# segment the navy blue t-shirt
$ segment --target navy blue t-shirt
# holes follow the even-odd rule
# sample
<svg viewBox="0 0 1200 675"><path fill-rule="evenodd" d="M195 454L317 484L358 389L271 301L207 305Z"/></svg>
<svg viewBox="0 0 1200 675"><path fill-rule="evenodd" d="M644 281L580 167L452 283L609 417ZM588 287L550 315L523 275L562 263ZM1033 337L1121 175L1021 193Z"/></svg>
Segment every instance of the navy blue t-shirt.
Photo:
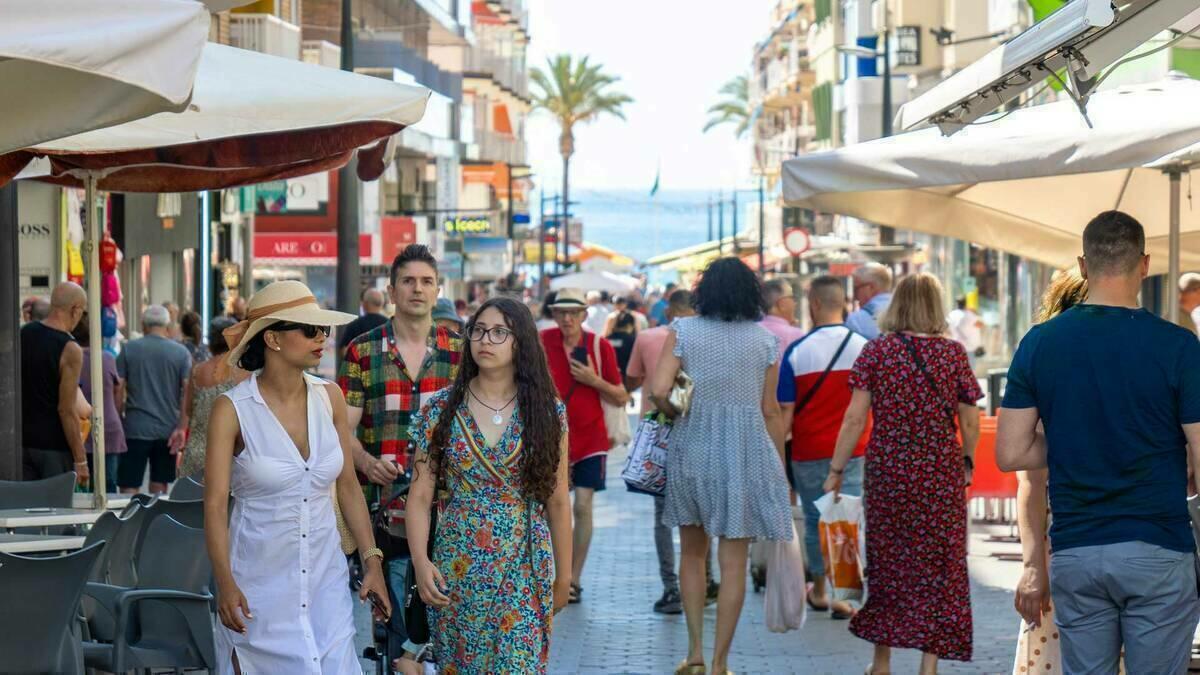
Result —
<svg viewBox="0 0 1200 675"><path fill-rule="evenodd" d="M1160 319L1146 310L1083 304L1031 329L1024 337L1010 366L1003 407L1016 409L1036 407L1045 428L1048 449L1049 489L1053 517L1050 535L1053 551L1136 540L1183 552L1196 550L1186 504L1187 480L1186 438L1180 425L1200 422L1200 342L1192 332Z"/></svg>

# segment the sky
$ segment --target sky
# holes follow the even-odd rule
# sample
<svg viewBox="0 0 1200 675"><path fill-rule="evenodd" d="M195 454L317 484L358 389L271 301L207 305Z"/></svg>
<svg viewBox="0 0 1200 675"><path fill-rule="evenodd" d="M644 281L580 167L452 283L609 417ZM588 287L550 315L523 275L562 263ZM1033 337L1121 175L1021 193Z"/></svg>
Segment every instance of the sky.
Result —
<svg viewBox="0 0 1200 675"><path fill-rule="evenodd" d="M708 107L719 100L718 89L730 78L749 71L754 44L764 38L771 28L770 12L776 0L692 0L611 0L601 3L572 0L527 0L531 37L528 65L544 67L547 56L562 53L591 57L591 62L603 64L606 71L621 78L614 88L634 98L625 108L626 121L607 116L593 123L576 127L576 152L571 161L571 185L591 189L651 189L657 168L661 168L661 188L706 190L750 185L751 146L748 132L740 141L733 136L733 125L723 125L703 133ZM526 127L527 148L536 183L553 192L561 185L562 162L558 150L559 127L546 112L533 112Z"/></svg>

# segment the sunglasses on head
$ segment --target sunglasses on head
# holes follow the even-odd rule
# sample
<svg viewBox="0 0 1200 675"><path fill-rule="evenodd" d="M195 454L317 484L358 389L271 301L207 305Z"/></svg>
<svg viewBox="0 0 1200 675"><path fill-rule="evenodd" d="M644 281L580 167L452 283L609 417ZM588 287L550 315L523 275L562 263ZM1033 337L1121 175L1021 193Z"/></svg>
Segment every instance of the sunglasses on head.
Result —
<svg viewBox="0 0 1200 675"><path fill-rule="evenodd" d="M315 339L319 333L323 333L328 338L332 330L330 326L317 326L313 325L288 322L280 322L269 328L269 330L282 332L295 330L299 331L308 339Z"/></svg>

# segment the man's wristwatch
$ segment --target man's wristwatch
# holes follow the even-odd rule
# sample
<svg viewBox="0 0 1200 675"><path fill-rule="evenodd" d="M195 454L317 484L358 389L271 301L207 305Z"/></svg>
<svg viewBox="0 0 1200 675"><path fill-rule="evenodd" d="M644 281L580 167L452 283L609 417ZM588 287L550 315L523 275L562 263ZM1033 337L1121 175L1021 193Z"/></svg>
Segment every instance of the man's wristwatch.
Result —
<svg viewBox="0 0 1200 675"><path fill-rule="evenodd" d="M844 467L843 469L839 469L835 468L831 465L829 469L830 473L836 475L842 475L844 472Z"/></svg>
<svg viewBox="0 0 1200 675"><path fill-rule="evenodd" d="M378 557L382 562L384 555L381 549L377 547L369 548L361 554L361 561L365 564L371 557Z"/></svg>

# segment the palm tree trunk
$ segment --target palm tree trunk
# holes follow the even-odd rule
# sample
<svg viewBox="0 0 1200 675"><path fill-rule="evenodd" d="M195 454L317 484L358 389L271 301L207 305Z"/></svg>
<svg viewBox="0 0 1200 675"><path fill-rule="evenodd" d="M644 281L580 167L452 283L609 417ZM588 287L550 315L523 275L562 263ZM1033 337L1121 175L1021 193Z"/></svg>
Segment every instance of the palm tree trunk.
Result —
<svg viewBox="0 0 1200 675"><path fill-rule="evenodd" d="M570 154L563 153L562 192L562 216L560 220L560 226L562 234L562 265L565 267L569 265L569 250L570 238L569 217L570 211L569 188L569 168Z"/></svg>

